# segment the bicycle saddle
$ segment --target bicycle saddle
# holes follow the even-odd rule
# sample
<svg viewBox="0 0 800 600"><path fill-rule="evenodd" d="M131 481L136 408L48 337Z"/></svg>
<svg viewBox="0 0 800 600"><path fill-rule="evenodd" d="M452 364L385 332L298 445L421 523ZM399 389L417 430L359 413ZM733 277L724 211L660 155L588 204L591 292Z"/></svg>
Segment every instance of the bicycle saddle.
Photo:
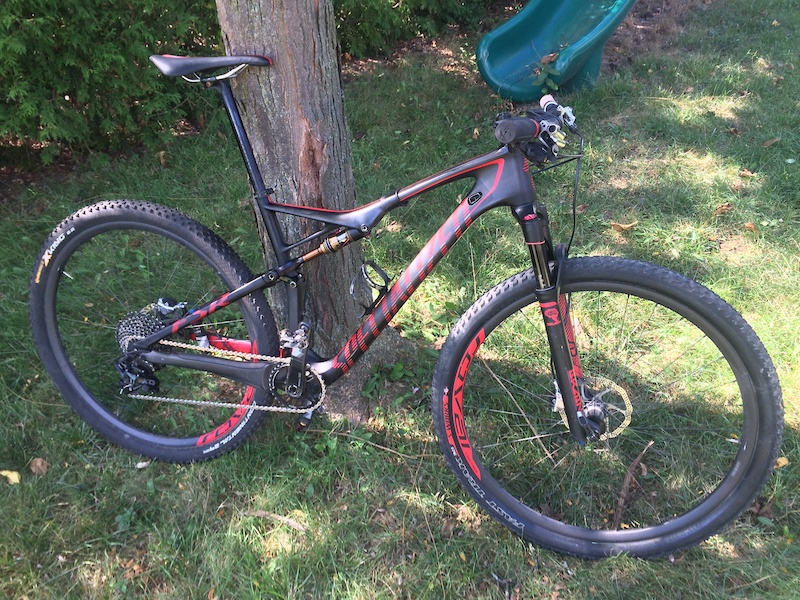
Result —
<svg viewBox="0 0 800 600"><path fill-rule="evenodd" d="M189 57L157 54L150 56L150 59L159 70L166 76L176 77L208 70L247 65L262 67L271 66L272 62L268 57L253 55L220 56L210 57Z"/></svg>

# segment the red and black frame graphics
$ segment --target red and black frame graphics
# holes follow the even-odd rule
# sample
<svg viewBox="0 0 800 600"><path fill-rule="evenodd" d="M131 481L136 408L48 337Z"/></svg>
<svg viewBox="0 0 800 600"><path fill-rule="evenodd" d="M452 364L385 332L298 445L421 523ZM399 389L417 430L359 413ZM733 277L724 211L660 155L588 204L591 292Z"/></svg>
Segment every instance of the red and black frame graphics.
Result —
<svg viewBox="0 0 800 600"><path fill-rule="evenodd" d="M381 300L365 318L360 327L332 359L310 364L329 384L349 370L355 362L367 349L424 280L476 219L489 210L501 206L516 207L533 204L535 197L532 181L525 168L525 159L521 154L504 147L493 152L477 157L406 187L362 207L349 211L332 211L318 208L284 205L271 202L262 203L262 207L273 219L276 212L323 222L324 231L338 232L344 229L354 232L365 232L359 237L366 237L371 230L388 212L403 205L410 199L432 189L466 178L474 178L474 186ZM285 257L285 263L201 307L197 307L173 323L137 343L138 348L144 350L182 329L200 324L205 317L230 304L241 300L253 291L277 285L281 279L296 273L304 258L288 256L287 249L300 246L302 242L289 245L280 238L272 241L278 250L277 255ZM239 370L237 380L255 384L259 377L254 373L246 373L253 364L207 358L198 367L229 376ZM164 357L161 353L150 351L148 360L159 363L174 361L176 357ZM184 356L183 366L188 366L193 359ZM241 348L247 344L226 341Z"/></svg>
<svg viewBox="0 0 800 600"><path fill-rule="evenodd" d="M367 350L420 285L472 224L485 212L498 207L509 207L519 223L537 276L536 285L555 361L560 385L567 401L571 395L580 403L580 394L576 392L581 367L573 365L574 340L570 346L564 323L566 303L559 304L553 269L555 263L546 210L538 202L523 153L508 147L503 147L422 180L354 210L338 211L279 204L269 200L261 203L262 210L271 221L277 212L322 223L322 232L330 238L347 233L347 243L368 236L372 229L387 213L426 191L469 177L475 181L470 191L387 292L364 318L361 325L333 358L309 363L326 383L332 383L348 371ZM269 287L298 275L300 266L310 260L316 260L325 253L308 252L292 258L290 251L301 247L303 243L321 237L318 233L289 246L281 237L272 240L276 253L284 262L267 273L191 312L137 344L143 350L184 328L200 324L204 317L234 302L240 301L253 291ZM264 372L268 367L258 363L227 360L223 358L170 355L151 350L144 355L153 362L207 370L260 388L264 387ZM219 340L219 346L229 345L247 353L247 344L234 340ZM296 295L294 311L299 314L302 295ZM567 410L568 417L575 419L576 408Z"/></svg>

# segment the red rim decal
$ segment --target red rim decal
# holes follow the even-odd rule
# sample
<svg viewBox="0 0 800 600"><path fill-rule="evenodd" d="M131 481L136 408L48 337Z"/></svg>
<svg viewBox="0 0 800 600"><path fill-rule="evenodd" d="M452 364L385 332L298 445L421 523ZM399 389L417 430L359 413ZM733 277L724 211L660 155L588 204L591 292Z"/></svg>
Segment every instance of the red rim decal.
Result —
<svg viewBox="0 0 800 600"><path fill-rule="evenodd" d="M453 386L450 403L448 400L449 390L445 390L443 402L445 417L445 426L448 442L452 448L458 450L472 474L480 481L481 473L475 461L472 448L466 430L463 412L463 397L464 385L471 363L475 356L478 349L485 339L485 333L482 329L470 343L459 364Z"/></svg>
<svg viewBox="0 0 800 600"><path fill-rule="evenodd" d="M249 415L250 410L250 406L253 402L255 391L254 387L248 387L241 403L241 407L236 410L230 418L217 428L199 437L196 444L198 447L216 442L223 438L233 430L235 433L237 427L245 416ZM248 421L246 419L242 425Z"/></svg>
<svg viewBox="0 0 800 600"><path fill-rule="evenodd" d="M197 446L201 446L211 444L223 438L231 432L237 433L237 428L246 424L249 419L250 407L254 401L256 388L249 386L246 390L241 403L241 407L234 412L229 419L215 429L199 437L196 443ZM213 347L250 353L257 353L257 343L246 340L236 340L214 336L209 336L209 341ZM224 439L222 443L226 443Z"/></svg>

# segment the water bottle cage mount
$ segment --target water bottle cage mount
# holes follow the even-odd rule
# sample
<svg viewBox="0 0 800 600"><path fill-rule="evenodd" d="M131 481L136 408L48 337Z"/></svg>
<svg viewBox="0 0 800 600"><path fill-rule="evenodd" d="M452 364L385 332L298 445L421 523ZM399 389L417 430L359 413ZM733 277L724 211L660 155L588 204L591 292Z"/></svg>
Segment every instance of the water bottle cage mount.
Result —
<svg viewBox="0 0 800 600"><path fill-rule="evenodd" d="M350 286L350 294L356 304L360 306L364 311L362 316L368 315L387 293L391 280L387 273L373 261L367 261L361 265L360 270L353 279Z"/></svg>

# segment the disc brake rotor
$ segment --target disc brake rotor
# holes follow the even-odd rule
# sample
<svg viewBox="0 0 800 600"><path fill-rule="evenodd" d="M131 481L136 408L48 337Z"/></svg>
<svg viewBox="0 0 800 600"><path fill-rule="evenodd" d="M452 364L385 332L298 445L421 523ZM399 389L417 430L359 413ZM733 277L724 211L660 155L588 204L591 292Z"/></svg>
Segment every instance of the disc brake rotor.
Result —
<svg viewBox="0 0 800 600"><path fill-rule="evenodd" d="M594 394L595 398L603 402L607 415L607 430L598 437L601 441L619 436L627 427L631 421L633 406L627 391L619 385L605 378L587 376L585 380L587 386L600 391ZM562 403L556 407L564 425L569 428L567 416Z"/></svg>

